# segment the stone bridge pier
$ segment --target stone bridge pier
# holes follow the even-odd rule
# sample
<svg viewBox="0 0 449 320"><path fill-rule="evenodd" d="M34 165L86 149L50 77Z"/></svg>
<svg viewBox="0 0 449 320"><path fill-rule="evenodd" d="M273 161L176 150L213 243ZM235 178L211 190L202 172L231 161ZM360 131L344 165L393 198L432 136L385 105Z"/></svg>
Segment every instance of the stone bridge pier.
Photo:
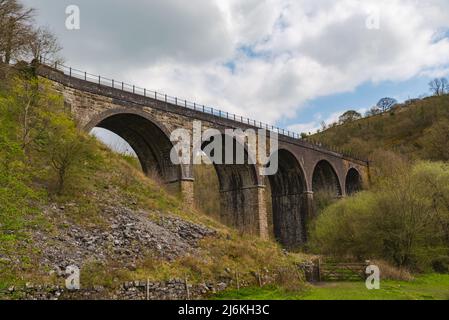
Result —
<svg viewBox="0 0 449 320"><path fill-rule="evenodd" d="M221 217L222 222L245 233L267 238L271 232L281 244L289 248L301 246L307 241L307 225L314 214L314 196L324 192L338 198L350 195L362 189L369 181L368 162L361 161L290 136L280 134L277 154L279 167L275 174L267 177L260 175L260 164L242 164L236 165L214 164L219 182ZM173 131L180 128L193 130L193 121L201 121L205 129L215 129L219 135L226 135L226 129L258 130L261 126L256 126L256 121L252 122L237 121L236 116L226 117L205 113L204 109L181 107L178 102L174 103L148 96L124 90L123 88L102 84L101 80L97 83L72 76L72 69L69 74L41 64L37 69L38 75L51 81L53 88L64 97L65 105L69 109L80 126L88 132L97 127L106 129L118 135L128 142L136 153L144 172L149 175L157 174L166 184L168 189L181 194L186 208L194 205L194 172L192 164L182 165L174 165L170 158L171 151L174 145L170 138ZM268 222L267 207L267 197L271 193L272 224ZM273 230L268 230L269 225L273 225Z"/></svg>

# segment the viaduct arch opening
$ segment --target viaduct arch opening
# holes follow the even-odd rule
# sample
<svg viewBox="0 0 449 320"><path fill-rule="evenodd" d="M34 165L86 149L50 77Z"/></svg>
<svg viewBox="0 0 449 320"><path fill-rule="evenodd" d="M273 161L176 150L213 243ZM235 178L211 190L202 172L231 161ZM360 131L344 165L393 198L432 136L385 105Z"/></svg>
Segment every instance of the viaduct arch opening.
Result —
<svg viewBox="0 0 449 320"><path fill-rule="evenodd" d="M345 182L346 188L346 194L349 196L353 195L361 191L363 187L362 186L362 179L360 174L356 169L352 168L348 171Z"/></svg>
<svg viewBox="0 0 449 320"><path fill-rule="evenodd" d="M282 149L277 152L279 166L276 175L268 176L271 192L271 199L273 226L275 239L285 247L290 248L295 248L305 243L307 239L306 233L307 213L306 205L304 196L306 188L305 175L299 163L293 154L286 150Z"/></svg>
<svg viewBox="0 0 449 320"><path fill-rule="evenodd" d="M317 163L314 170L312 180L312 189L315 195L321 193L326 193L330 196L337 198L342 196L342 191L338 177L335 170L329 162L325 160L322 160Z"/></svg>
<svg viewBox="0 0 449 320"><path fill-rule="evenodd" d="M138 114L130 113L112 113L103 115L98 118L93 120L87 127L89 131L94 128L100 128L114 133L128 143L136 154L142 169L145 174L149 176L157 176L161 179L163 183L169 184L180 181L182 174L181 166L172 164L170 157L170 152L173 146L167 134L155 123L146 117Z"/></svg>
<svg viewBox="0 0 449 320"><path fill-rule="evenodd" d="M259 217L259 207L260 203L259 184L256 166L249 163L248 159L249 155L245 148L244 163L239 165L236 161L236 152L239 142L233 137L233 164L226 164L225 157L230 150L225 150L226 135L212 136L209 141L203 143L202 148L203 151L213 142L217 139L221 140L222 148L222 160L218 163L209 158L215 170L216 175L218 179L220 209L220 220L227 225L236 228L241 231L255 233L260 233L261 228ZM212 158L216 155L211 154Z"/></svg>

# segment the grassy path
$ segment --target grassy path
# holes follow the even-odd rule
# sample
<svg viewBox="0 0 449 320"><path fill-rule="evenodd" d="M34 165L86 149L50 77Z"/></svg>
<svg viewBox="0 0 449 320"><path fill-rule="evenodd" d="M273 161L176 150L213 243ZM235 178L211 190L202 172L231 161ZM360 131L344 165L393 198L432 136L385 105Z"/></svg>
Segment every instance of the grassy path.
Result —
<svg viewBox="0 0 449 320"><path fill-rule="evenodd" d="M254 288L249 288L224 292L216 296L215 299L254 300L449 300L449 275L443 275L429 274L431 275L419 276L413 281L409 282L385 280L381 282L381 290L367 290L364 283L360 282L325 283L317 285L311 285L301 291L293 292L287 292L282 289L276 287Z"/></svg>

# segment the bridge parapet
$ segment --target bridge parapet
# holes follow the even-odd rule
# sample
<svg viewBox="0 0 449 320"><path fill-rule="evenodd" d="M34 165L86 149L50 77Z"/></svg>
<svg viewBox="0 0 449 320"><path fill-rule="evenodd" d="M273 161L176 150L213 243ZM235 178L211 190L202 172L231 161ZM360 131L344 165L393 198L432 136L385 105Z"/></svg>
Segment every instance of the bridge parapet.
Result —
<svg viewBox="0 0 449 320"><path fill-rule="evenodd" d="M311 148L321 152L327 152L336 154L342 158L368 165L368 161L354 155L348 154L341 150L333 146L324 145L323 143L307 139L302 139L301 135L295 132L246 117L223 111L218 108L211 107L201 104L136 86L119 81L93 74L57 63L51 63L42 59L40 64L37 69L39 75L69 86L76 83L78 87L82 86L85 91L94 88L94 92L102 95L106 95L115 98L133 102L134 104L143 106L152 104L155 101L164 103L168 109L172 109L171 111L185 114L192 113L194 118L205 118L225 128L262 129L273 132L279 135L279 139L291 143L298 144L305 148Z"/></svg>

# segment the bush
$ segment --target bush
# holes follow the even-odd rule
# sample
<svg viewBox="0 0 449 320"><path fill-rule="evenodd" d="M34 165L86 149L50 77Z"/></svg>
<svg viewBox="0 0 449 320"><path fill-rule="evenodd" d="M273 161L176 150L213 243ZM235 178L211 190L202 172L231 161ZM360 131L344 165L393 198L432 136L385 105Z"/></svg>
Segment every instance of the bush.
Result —
<svg viewBox="0 0 449 320"><path fill-rule="evenodd" d="M449 275L449 257L447 256L441 256L433 259L431 263L432 263L432 267L435 272L442 273L448 273Z"/></svg>
<svg viewBox="0 0 449 320"><path fill-rule="evenodd" d="M432 265L432 259L436 256L449 256L449 165L441 163L419 163L407 171L403 170L397 175L381 181L372 190L361 193L354 197L345 199L329 207L319 216L311 233L312 237L311 246L314 250L339 257L351 256L361 260L370 259L384 259L398 267L407 267L419 270L431 269Z"/></svg>

